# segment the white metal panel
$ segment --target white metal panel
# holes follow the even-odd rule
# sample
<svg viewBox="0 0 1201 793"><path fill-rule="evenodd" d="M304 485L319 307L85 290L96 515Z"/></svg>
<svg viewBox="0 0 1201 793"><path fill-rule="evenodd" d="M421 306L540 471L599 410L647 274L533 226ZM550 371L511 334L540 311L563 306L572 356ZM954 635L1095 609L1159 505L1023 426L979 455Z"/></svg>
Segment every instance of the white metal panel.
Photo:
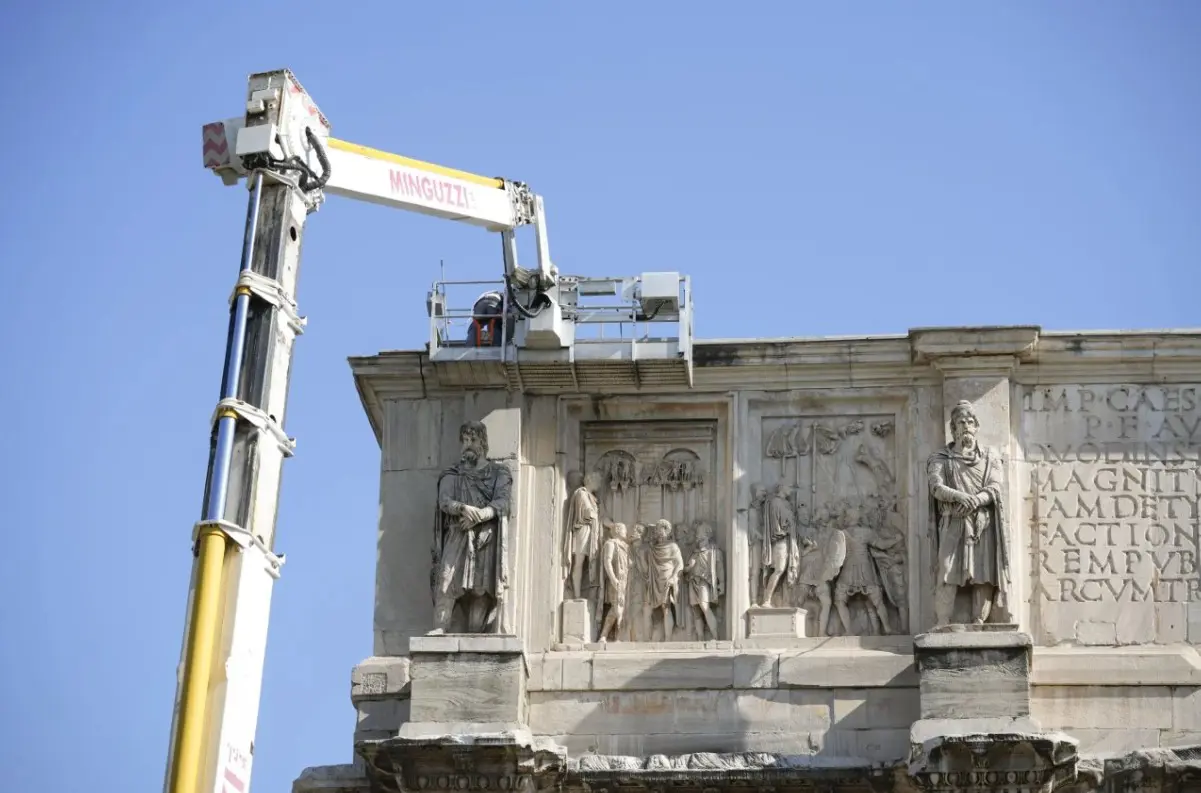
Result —
<svg viewBox="0 0 1201 793"><path fill-rule="evenodd" d="M327 153L331 166L332 176L324 189L327 193L409 210L444 218L462 221L494 231L515 229L516 215L507 191L487 187L450 176L422 170L401 164L372 158L353 152L330 148Z"/></svg>
<svg viewBox="0 0 1201 793"><path fill-rule="evenodd" d="M219 646L225 663L216 665L209 694L211 706L210 739L207 743L211 754L203 768L213 777L202 780L201 790L207 793L244 793L249 790L253 758L253 745L258 718L271 598L274 580L268 560L257 547L252 546L239 553L235 550L227 568L226 578L225 638ZM268 454L267 443L260 446L260 453Z"/></svg>

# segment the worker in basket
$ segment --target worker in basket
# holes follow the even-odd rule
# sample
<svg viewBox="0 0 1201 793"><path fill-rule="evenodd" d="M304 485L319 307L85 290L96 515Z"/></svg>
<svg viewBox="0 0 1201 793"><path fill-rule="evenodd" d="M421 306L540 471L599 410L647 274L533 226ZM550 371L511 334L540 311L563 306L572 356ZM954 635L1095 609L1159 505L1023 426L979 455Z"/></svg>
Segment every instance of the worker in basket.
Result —
<svg viewBox="0 0 1201 793"><path fill-rule="evenodd" d="M469 327L467 345L473 347L502 346L502 325L504 302L502 294L496 290L482 294L474 303L472 321ZM508 337L511 341L514 327L513 318L510 314L505 323L508 327Z"/></svg>

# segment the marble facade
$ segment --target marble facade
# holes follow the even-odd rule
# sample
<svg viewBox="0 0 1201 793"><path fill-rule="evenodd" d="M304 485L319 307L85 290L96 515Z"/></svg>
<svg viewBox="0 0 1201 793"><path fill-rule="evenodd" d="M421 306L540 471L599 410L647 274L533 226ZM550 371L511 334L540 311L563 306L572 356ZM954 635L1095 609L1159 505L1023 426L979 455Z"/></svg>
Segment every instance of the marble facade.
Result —
<svg viewBox="0 0 1201 793"><path fill-rule="evenodd" d="M500 364L443 369L418 351L351 359L356 384L381 448L381 492L374 651L352 674L352 700L358 713L353 764L305 771L295 790L487 790L511 787L587 789L690 787L1035 790L1201 790L1201 332L1049 333L1033 327L919 329L900 336L695 343L694 385L688 391L556 393L514 390ZM474 421L487 428L487 459L506 468L512 484L503 552L508 581L493 635L436 634L428 549L439 504L439 475L458 460L461 428ZM981 625L979 587L946 585L943 575L950 513L979 515L956 538L1003 527L988 552L1005 560L1004 583ZM955 409L966 404L975 422L974 438L996 464L986 497L933 492L932 465L955 442ZM591 539L577 528L589 502L597 507ZM597 557L572 567L574 547Z"/></svg>

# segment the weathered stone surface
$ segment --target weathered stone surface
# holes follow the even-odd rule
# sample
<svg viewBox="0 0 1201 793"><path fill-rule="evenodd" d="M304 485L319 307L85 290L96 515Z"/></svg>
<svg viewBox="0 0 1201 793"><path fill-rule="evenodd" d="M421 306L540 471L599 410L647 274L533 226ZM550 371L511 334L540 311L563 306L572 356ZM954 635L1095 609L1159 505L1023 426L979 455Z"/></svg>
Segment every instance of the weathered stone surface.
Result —
<svg viewBox="0 0 1201 793"><path fill-rule="evenodd" d="M1144 728L1167 729L1175 727L1172 690L1168 687L1152 686L1131 687L1073 686L1039 686L1031 703L1032 713L1043 725L1069 731L1078 728L1096 728L1106 725L1125 728ZM1187 717L1188 707L1183 698L1176 714L1183 718Z"/></svg>
<svg viewBox="0 0 1201 793"><path fill-rule="evenodd" d="M1198 640L1189 630L1201 599L1201 549L1196 529L1198 485L1195 469L1201 454L1201 384L1143 384L1113 381L1098 383L1028 386L1021 389L1019 442L1025 515L1032 532L1035 633L1042 644L1069 642L1086 645L1170 644Z"/></svg>
<svg viewBox="0 0 1201 793"><path fill-rule="evenodd" d="M728 651L720 654L663 652L643 654L595 653L592 660L592 688L599 690L683 689L717 689L733 687L734 674L734 654Z"/></svg>
<svg viewBox="0 0 1201 793"><path fill-rule="evenodd" d="M394 735L410 717L410 701L406 699L379 699L356 702L356 726L355 731L357 737Z"/></svg>
<svg viewBox="0 0 1201 793"><path fill-rule="evenodd" d="M593 642L593 621L588 601L584 599L570 599L564 601L562 605L562 624L563 642L585 644Z"/></svg>
<svg viewBox="0 0 1201 793"><path fill-rule="evenodd" d="M397 737L356 742L356 751L365 762L373 793L398 793L415 790L448 791L522 791L558 785L566 768L566 749L546 738L534 736L521 726L500 724L428 724L408 723Z"/></svg>
<svg viewBox="0 0 1201 793"><path fill-rule="evenodd" d="M804 638L807 612L803 609L792 607L771 607L755 606L748 611L748 634L750 638Z"/></svg>
<svg viewBox="0 0 1201 793"><path fill-rule="evenodd" d="M1138 646L1122 648L1081 648L1075 647L1035 648L1032 681L1035 685L1165 686L1201 686L1201 656L1196 649L1186 646L1167 647Z"/></svg>
<svg viewBox="0 0 1201 793"><path fill-rule="evenodd" d="M292 793L369 793L371 789L369 781L361 768L352 764L312 767L304 769L292 785Z"/></svg>
<svg viewBox="0 0 1201 793"><path fill-rule="evenodd" d="M416 637L410 643L411 696L410 719L418 723L444 723L467 722L525 724L527 702L526 692L527 670L520 642L516 637L497 635L445 635Z"/></svg>
<svg viewBox="0 0 1201 793"><path fill-rule="evenodd" d="M920 682L921 718L926 719L987 718L1013 719L1030 715L1030 684L1031 640L1028 635L1011 630L931 632L914 638L914 651Z"/></svg>
<svg viewBox="0 0 1201 793"><path fill-rule="evenodd" d="M860 651L815 651L811 652L782 652L779 661L779 684L784 687L914 687L919 684L912 657L888 652Z"/></svg>
<svg viewBox="0 0 1201 793"><path fill-rule="evenodd" d="M1076 779L1078 756L1076 740L1062 733L1044 731L1031 719L980 718L976 719L924 719L915 723L910 732L909 774L921 789L936 791L959 791L967 789L1004 789L1015 787L1020 790L1048 791Z"/></svg>
<svg viewBox="0 0 1201 793"><path fill-rule="evenodd" d="M361 662L353 668L351 676L351 702L373 699L407 697L411 678L409 657L370 657Z"/></svg>

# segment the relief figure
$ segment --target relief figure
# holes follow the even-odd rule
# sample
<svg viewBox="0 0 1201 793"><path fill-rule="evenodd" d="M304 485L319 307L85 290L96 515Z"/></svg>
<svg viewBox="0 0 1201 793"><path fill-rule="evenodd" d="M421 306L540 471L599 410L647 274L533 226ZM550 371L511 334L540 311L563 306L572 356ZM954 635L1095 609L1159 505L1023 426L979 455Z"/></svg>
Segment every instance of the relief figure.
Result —
<svg viewBox="0 0 1201 793"><path fill-rule="evenodd" d="M600 487L600 475L595 472L590 472L581 478L577 471L568 473L569 499L566 514L563 549L563 562L570 576L570 598L584 598L583 581L586 564L588 573L587 580L589 588L596 589L601 585L600 560L601 527L597 492Z"/></svg>
<svg viewBox="0 0 1201 793"><path fill-rule="evenodd" d="M692 554L685 570L688 576L690 604L699 611L703 621L697 623L696 636L704 641L706 628L710 639L718 639L717 620L713 610L724 594L725 586L724 555L715 543L713 526L702 521L697 524L695 531L696 548Z"/></svg>
<svg viewBox="0 0 1201 793"><path fill-rule="evenodd" d="M630 641L651 641L651 609L649 597L651 563L650 556L650 543L646 535L646 525L636 522L629 531L629 565L627 611L627 633Z"/></svg>
<svg viewBox="0 0 1201 793"><path fill-rule="evenodd" d="M976 624L988 622L994 606L1005 609L1010 575L1008 555L1008 527L1004 500L1002 458L996 451L982 448L977 443L978 420L970 401L960 401L952 411L950 422L953 441L929 457L927 468L933 525L931 533L935 548L936 570L935 608L937 625L942 626L951 623L957 592L968 591L971 597L971 621Z"/></svg>
<svg viewBox="0 0 1201 793"><path fill-rule="evenodd" d="M626 538L626 526L621 523L614 523L609 526L610 537L605 542L602 553L604 576L604 590L603 601L607 609L601 629L599 639L603 644L611 634L616 640L625 627L630 568L629 549Z"/></svg>
<svg viewBox="0 0 1201 793"><path fill-rule="evenodd" d="M680 550L673 538L673 527L669 521L662 519L653 524L653 543L650 549L650 560L651 564L648 604L653 614L658 613L662 620L663 632L663 641L672 641L676 622L675 617L675 610L678 600L679 578L684 565Z"/></svg>
<svg viewBox="0 0 1201 793"><path fill-rule="evenodd" d="M880 581L869 547L876 537L876 531L863 522L861 509L856 504L849 504L843 512L844 529L842 530L846 540L846 559L838 576L834 592L835 606L843 625L844 633L849 633L851 624L848 602L850 597L861 594L867 597L884 634L891 633Z"/></svg>
<svg viewBox="0 0 1201 793"><path fill-rule="evenodd" d="M797 605L803 607L807 600L816 599L821 606L817 623L817 636L826 636L833 603L832 583L841 568L846 555L846 544L840 532L830 530L828 512L823 511L816 514L813 520L802 521L798 534L800 542L797 582L799 589L796 599Z"/></svg>
<svg viewBox="0 0 1201 793"><path fill-rule="evenodd" d="M894 505L885 503L880 506L877 520L872 525L878 526L877 535L869 544L869 550L879 572L886 599L898 610L899 618L898 632L903 634L909 632L908 588L906 570L907 547L906 536L900 524L901 518Z"/></svg>
<svg viewBox="0 0 1201 793"><path fill-rule="evenodd" d="M434 606L434 634L441 634L449 630L456 605L463 611L466 633L503 632L503 604L507 583L506 553L508 517L513 477L505 464L489 460L487 430L482 422L467 422L460 427L461 454L459 462L441 473L437 485L438 498L434 526L432 583Z"/></svg>
<svg viewBox="0 0 1201 793"><path fill-rule="evenodd" d="M763 581L758 603L769 608L781 578L786 576L786 582L790 587L796 583L800 566L800 553L797 535L796 517L786 494L785 486L780 484L770 494L761 487L756 488L755 499L759 506L761 516L757 547L760 569L757 577Z"/></svg>

